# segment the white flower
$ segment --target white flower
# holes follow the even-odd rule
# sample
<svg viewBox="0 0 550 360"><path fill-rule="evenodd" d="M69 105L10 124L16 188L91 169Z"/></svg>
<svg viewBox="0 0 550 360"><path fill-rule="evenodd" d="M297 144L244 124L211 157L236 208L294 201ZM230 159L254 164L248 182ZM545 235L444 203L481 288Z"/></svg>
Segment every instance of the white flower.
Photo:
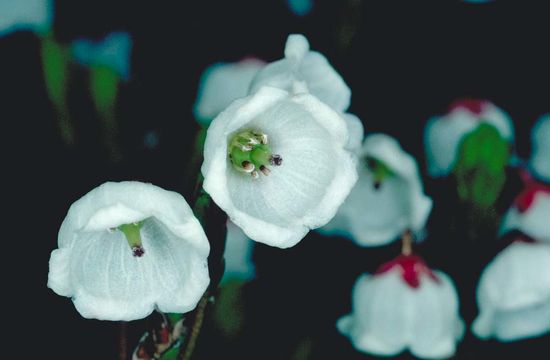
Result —
<svg viewBox="0 0 550 360"><path fill-rule="evenodd" d="M202 169L204 177L204 188L212 198L251 239L282 248L293 246L302 239L309 230L326 224L334 215L357 179L354 156L345 149L349 136L345 121L334 111L315 97L303 91L301 84L297 83L293 94L281 89L265 87L249 97L234 102L211 123L206 136Z"/></svg>
<svg viewBox="0 0 550 360"><path fill-rule="evenodd" d="M209 283L207 260L209 244L201 226L183 197L175 192L167 191L153 185L137 182L108 182L94 189L73 204L61 226L58 238L58 248L51 253L48 286L58 294L72 298L76 308L83 317L105 320L132 320L145 317L156 308L164 312L184 313L194 309Z"/></svg>
<svg viewBox="0 0 550 360"><path fill-rule="evenodd" d="M308 15L312 10L314 6L314 0L286 0L287 5L291 12L297 16L303 17L304 16Z"/></svg>
<svg viewBox="0 0 550 360"><path fill-rule="evenodd" d="M29 30L38 33L44 33L50 30L53 22L54 8L51 0L2 0L0 3L0 37L16 31L25 30Z"/></svg>
<svg viewBox="0 0 550 360"><path fill-rule="evenodd" d="M513 204L504 216L501 227L501 234L504 234L512 230L516 229L536 240L550 243L550 186L535 183L529 186L518 196Z"/></svg>
<svg viewBox="0 0 550 360"><path fill-rule="evenodd" d="M413 157L402 150L397 141L389 136L382 134L373 134L367 136L359 153L360 159L358 163L359 179L344 203L332 221L318 230L328 235L339 235L348 237L361 246L375 246L387 244L397 239L405 230L411 230L420 238L432 207L432 200L424 194L417 165ZM373 160L378 162L390 171L380 180L372 164Z"/></svg>
<svg viewBox="0 0 550 360"><path fill-rule="evenodd" d="M72 54L75 62L85 66L104 66L112 70L123 79L127 80L130 75L130 59L132 47L132 37L126 32L114 32L109 34L103 39L99 41L94 41L87 39L78 39L73 42L72 47Z"/></svg>
<svg viewBox="0 0 550 360"><path fill-rule="evenodd" d="M477 299L480 313L473 324L472 330L480 338L489 338L494 337L502 341L509 341L538 336L550 331L550 246L546 244L518 242L514 242L500 253L487 267L483 272L477 290Z"/></svg>
<svg viewBox="0 0 550 360"><path fill-rule="evenodd" d="M350 105L351 91L342 78L334 69L323 55L317 52L309 51L309 44L306 38L302 35L290 35L287 40L285 48L285 58L269 64L258 73L252 82L250 90L252 94L264 86L271 86L291 91L296 81L301 81L305 82L310 93L315 96L338 112L345 112Z"/></svg>
<svg viewBox="0 0 550 360"><path fill-rule="evenodd" d="M352 304L353 312L339 319L337 323L338 330L344 335L349 337L354 347L360 351L381 356L394 356L407 349L416 357L428 359L437 359L450 357L454 354L456 341L461 339L464 327L458 313L458 296L450 278L442 272L430 270L420 258L414 255L402 255L391 262L383 265L376 275L363 275L357 281L353 289Z"/></svg>
<svg viewBox="0 0 550 360"><path fill-rule="evenodd" d="M467 99L469 100L459 100L451 105L449 113L443 116L436 116L430 119L427 124L425 130L425 147L429 174L434 177L445 176L449 174L453 168L457 159L459 147L464 136L472 132L477 129L480 124L487 124L492 125L499 133L501 137L509 142L513 142L513 124L509 116L503 111L488 101L476 100Z"/></svg>
<svg viewBox="0 0 550 360"><path fill-rule="evenodd" d="M532 155L530 161L530 168L534 175L541 180L550 183L550 114L547 114L539 119L533 128L531 137L532 139Z"/></svg>
<svg viewBox="0 0 550 360"><path fill-rule="evenodd" d="M247 96L250 85L253 78L266 64L258 59L245 59L235 63L219 63L212 65L205 70L201 76L198 94L194 107L194 113L197 120L204 125L208 125L212 120L216 116L227 107L235 100Z"/></svg>
<svg viewBox="0 0 550 360"><path fill-rule="evenodd" d="M225 266L222 283L234 279L245 281L252 280L255 276L255 266L252 259L253 249L253 241L249 238L244 233L240 228L230 221L228 219L226 228L227 232L224 254Z"/></svg>
<svg viewBox="0 0 550 360"><path fill-rule="evenodd" d="M352 152L357 153L360 151L364 137L364 127L362 122L356 115L349 113L340 114L345 121L348 129L349 135L348 142L346 148Z"/></svg>

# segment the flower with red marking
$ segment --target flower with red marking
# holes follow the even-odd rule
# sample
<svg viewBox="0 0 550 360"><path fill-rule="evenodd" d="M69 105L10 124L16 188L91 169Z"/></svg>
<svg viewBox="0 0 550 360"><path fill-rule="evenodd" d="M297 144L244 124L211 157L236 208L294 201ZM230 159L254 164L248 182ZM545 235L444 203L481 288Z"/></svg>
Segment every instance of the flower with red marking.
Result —
<svg viewBox="0 0 550 360"><path fill-rule="evenodd" d="M459 316L458 309L459 304L456 291L450 278L442 272L430 270L420 257L413 255L401 255L396 259L381 266L377 274L360 276L353 289L352 304L353 312L339 319L337 323L338 330L350 339L354 347L359 351L380 356L394 356L408 349L416 357L428 359L448 358L454 354L457 341L463 336L463 323Z"/></svg>

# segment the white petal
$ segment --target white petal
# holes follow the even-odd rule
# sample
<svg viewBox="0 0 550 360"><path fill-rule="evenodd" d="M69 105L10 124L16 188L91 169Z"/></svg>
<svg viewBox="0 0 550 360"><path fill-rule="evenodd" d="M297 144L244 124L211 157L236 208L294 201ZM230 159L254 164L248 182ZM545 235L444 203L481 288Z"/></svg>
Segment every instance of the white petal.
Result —
<svg viewBox="0 0 550 360"><path fill-rule="evenodd" d="M314 0L286 0L287 5L293 14L300 17L305 16L310 13L314 5Z"/></svg>
<svg viewBox="0 0 550 360"><path fill-rule="evenodd" d="M231 104L235 100L247 96L249 87L253 78L265 65L263 62L255 59L248 59L235 63L221 63L215 64L207 68L201 76L198 94L194 109L195 116L199 122L206 125L210 123L212 119Z"/></svg>
<svg viewBox="0 0 550 360"><path fill-rule="evenodd" d="M285 52L286 58L269 64L257 74L252 83L249 92L254 93L264 86L271 86L286 90L291 91L296 81L305 81L311 94L315 96L338 112L345 112L349 106L351 97L351 91L342 78L323 55L317 52L307 51L308 47L307 41L302 35L291 35L288 40Z"/></svg>
<svg viewBox="0 0 550 360"><path fill-rule="evenodd" d="M542 192L538 192L535 196L534 201L530 207L525 212L520 212L516 207L512 206L505 215L501 226L500 233L503 234L515 229L519 230L522 232L539 241L550 243L550 195Z"/></svg>
<svg viewBox="0 0 550 360"><path fill-rule="evenodd" d="M235 102L212 122L207 134L202 171L205 178L204 187L213 199L250 238L273 246L290 247L297 243L310 229L324 225L333 217L338 207L349 192L357 177L352 154L344 150L348 137L345 121L335 112L309 94L291 95L284 91L266 87L250 97ZM227 155L228 137L237 130L249 127L258 128L268 134L272 152L283 156L283 165L273 168L270 175L256 180L233 169Z"/></svg>
<svg viewBox="0 0 550 360"><path fill-rule="evenodd" d="M224 253L225 265L225 269L222 282L232 279L237 279L247 281L253 279L255 276L255 267L252 259L253 247L253 241L249 238L244 233L240 228L230 221L227 221L227 233Z"/></svg>
<svg viewBox="0 0 550 360"><path fill-rule="evenodd" d="M408 348L416 356L427 359L448 357L454 354L456 341L462 337L462 322L458 315L458 297L450 279L443 273L435 272L442 282L437 283L427 277L423 277L419 288L413 290L402 280L400 270L396 269L384 274L373 276L363 276L358 279L353 291L353 313L339 320L337 327L343 334L348 336L357 350L376 355L389 356L396 355Z"/></svg>
<svg viewBox="0 0 550 360"><path fill-rule="evenodd" d="M550 331L550 266L550 246L546 244L515 242L500 253L487 267L483 272L477 290L477 299L480 313L473 324L472 330L479 338L487 338L494 337L502 341L510 341L537 336Z"/></svg>
<svg viewBox="0 0 550 360"><path fill-rule="evenodd" d="M357 152L361 147L363 142L364 136L364 127L362 121L355 115L350 113L346 113L341 116L346 122L349 134L347 146L348 149L353 152Z"/></svg>
<svg viewBox="0 0 550 360"><path fill-rule="evenodd" d="M533 173L541 180L550 183L550 114L547 114L539 119L533 128L531 136L532 144L532 154L529 165Z"/></svg>
<svg viewBox="0 0 550 360"><path fill-rule="evenodd" d="M0 37L15 31L28 30L40 33L44 33L50 30L52 26L54 10L52 0L2 0L0 3Z"/></svg>
<svg viewBox="0 0 550 360"><path fill-rule="evenodd" d="M324 231L333 234L347 236L362 246L377 246L387 244L397 239L405 230L410 229L418 235L422 233L432 207L432 200L424 194L416 162L412 156L403 151L397 142L392 138L383 134L368 135L359 153L363 157L369 156L381 161L393 171L396 176L392 176L384 180L378 189L375 188L373 175L363 162L359 162L359 179L346 200L339 210L337 215Z"/></svg>
<svg viewBox="0 0 550 360"><path fill-rule="evenodd" d="M80 64L86 66L94 66L98 65L105 66L112 70L122 78L127 80L130 75L130 58L133 44L131 36L125 32L114 32L109 34L103 39L99 41L94 41L87 39L78 39L73 42L72 47L72 54L75 61Z"/></svg>
<svg viewBox="0 0 550 360"><path fill-rule="evenodd" d="M59 234L59 249L52 251L47 285L60 295L72 297L78 311L85 317L106 320L132 320L145 317L156 307L165 312L185 312L193 310L209 283L208 269L206 260L209 252L209 244L200 224L181 195L147 184L136 182L106 183L92 190L72 205L61 227ZM122 232L110 229L136 221L145 221L140 231L145 255L135 258Z"/></svg>
<svg viewBox="0 0 550 360"><path fill-rule="evenodd" d="M426 125L424 139L428 169L429 174L434 177L445 176L450 172L455 163L457 154L461 141L465 135L473 131L482 123L486 123L494 126L499 132L502 137L512 143L514 136L513 124L510 117L500 109L491 103L486 103L481 114L477 115L464 108L460 107L453 110L445 116L437 116L430 119Z"/></svg>

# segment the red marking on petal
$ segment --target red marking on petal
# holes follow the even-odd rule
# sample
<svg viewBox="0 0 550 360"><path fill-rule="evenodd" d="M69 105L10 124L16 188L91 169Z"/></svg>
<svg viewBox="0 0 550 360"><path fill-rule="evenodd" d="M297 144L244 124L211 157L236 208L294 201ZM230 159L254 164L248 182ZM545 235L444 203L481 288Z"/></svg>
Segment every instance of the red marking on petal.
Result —
<svg viewBox="0 0 550 360"><path fill-rule="evenodd" d="M463 108L474 114L480 116L483 111L485 107L489 102L486 100L474 99L469 98L461 99L453 101L449 107L449 113L459 108Z"/></svg>
<svg viewBox="0 0 550 360"><path fill-rule="evenodd" d="M546 194L550 195L550 186L536 181L532 179L527 177L523 177L524 181L526 182L524 190L515 198L514 202L514 206L522 213L526 211L533 205L536 195L540 193Z"/></svg>
<svg viewBox="0 0 550 360"><path fill-rule="evenodd" d="M375 275L381 275L397 267L399 268L403 281L409 286L414 289L417 289L420 285L421 275L427 275L432 280L438 283L441 281L430 269L421 257L414 255L401 255L394 259L381 265Z"/></svg>

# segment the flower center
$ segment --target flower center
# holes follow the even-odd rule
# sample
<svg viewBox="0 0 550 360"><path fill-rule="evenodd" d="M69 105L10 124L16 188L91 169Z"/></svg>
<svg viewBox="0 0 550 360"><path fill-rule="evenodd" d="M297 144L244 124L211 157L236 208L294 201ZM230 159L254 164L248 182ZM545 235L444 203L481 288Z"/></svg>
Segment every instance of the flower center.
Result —
<svg viewBox="0 0 550 360"><path fill-rule="evenodd" d="M282 164L283 158L279 155L272 153L268 142L268 138L267 134L254 130L242 130L234 135L229 143L228 150L228 156L234 168L240 172L249 174L254 178L259 178L259 172L266 176L271 172L268 165L279 166Z"/></svg>
<svg viewBox="0 0 550 360"><path fill-rule="evenodd" d="M144 255L145 251L142 245L140 230L144 222L145 221L141 221L135 223L125 224L118 226L117 229L123 233L132 251L133 256L140 257Z"/></svg>
<svg viewBox="0 0 550 360"><path fill-rule="evenodd" d="M373 186L377 191L384 180L393 175L393 173L391 169L387 167L384 163L370 156L366 156L366 160L365 158L367 168L371 171L374 179Z"/></svg>

